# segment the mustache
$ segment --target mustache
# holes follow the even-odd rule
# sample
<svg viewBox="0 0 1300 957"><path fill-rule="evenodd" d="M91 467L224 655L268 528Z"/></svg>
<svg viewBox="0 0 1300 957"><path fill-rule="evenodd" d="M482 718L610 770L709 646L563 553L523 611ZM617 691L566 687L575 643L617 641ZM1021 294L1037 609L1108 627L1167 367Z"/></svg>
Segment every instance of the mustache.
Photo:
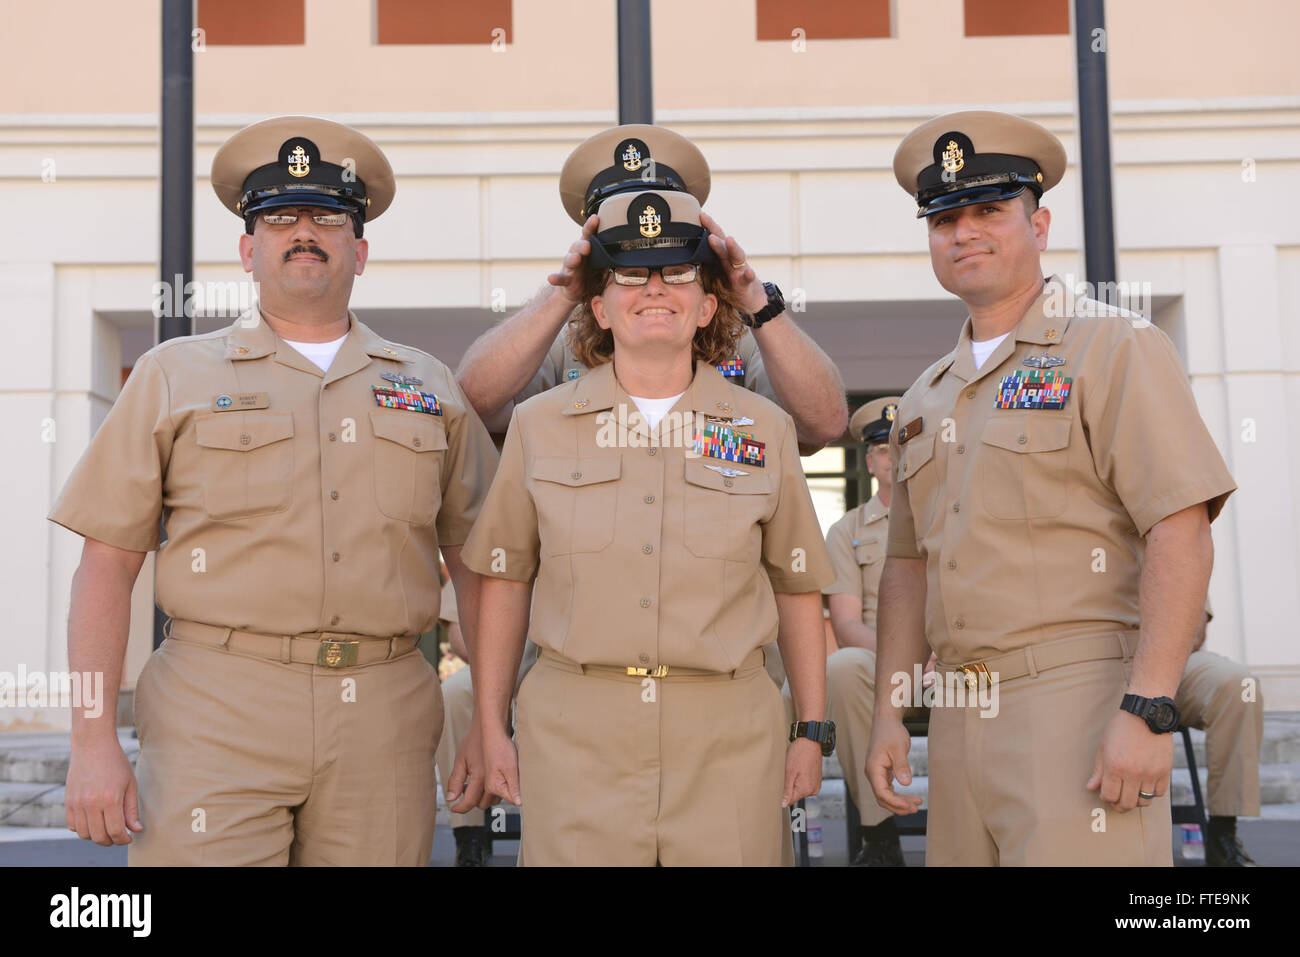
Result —
<svg viewBox="0 0 1300 957"><path fill-rule="evenodd" d="M328 262L329 258L328 254L318 246L312 245L302 245L300 244L293 247L284 254L283 261L287 261L294 255L301 253L307 253L318 257L324 262Z"/></svg>

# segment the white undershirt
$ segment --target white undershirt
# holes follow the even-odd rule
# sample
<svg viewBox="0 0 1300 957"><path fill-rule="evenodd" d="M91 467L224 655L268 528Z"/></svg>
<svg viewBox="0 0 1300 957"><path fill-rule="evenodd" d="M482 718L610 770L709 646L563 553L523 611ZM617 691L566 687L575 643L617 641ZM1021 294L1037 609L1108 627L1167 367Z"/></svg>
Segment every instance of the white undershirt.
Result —
<svg viewBox="0 0 1300 957"><path fill-rule="evenodd" d="M288 340L283 340L289 345L320 368L322 372L326 372L347 336L346 332L343 336L328 342L300 342Z"/></svg>
<svg viewBox="0 0 1300 957"><path fill-rule="evenodd" d="M976 370L980 369L991 354L1010 333L1005 333L1000 336L988 340L980 341L971 340L971 345L975 368Z"/></svg>
<svg viewBox="0 0 1300 957"><path fill-rule="evenodd" d="M647 421L649 428L654 429L664 417L686 392L682 392L675 396L666 398L652 398L629 396L634 402L641 413Z"/></svg>

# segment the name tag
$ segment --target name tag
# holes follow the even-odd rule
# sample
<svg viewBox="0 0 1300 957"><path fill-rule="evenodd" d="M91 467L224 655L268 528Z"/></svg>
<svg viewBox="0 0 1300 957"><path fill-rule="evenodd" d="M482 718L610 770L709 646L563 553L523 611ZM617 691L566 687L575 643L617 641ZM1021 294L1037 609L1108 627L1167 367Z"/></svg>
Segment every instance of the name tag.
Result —
<svg viewBox="0 0 1300 957"><path fill-rule="evenodd" d="M212 410L218 412L227 411L264 409L269 407L269 393L252 393L220 394L214 397Z"/></svg>

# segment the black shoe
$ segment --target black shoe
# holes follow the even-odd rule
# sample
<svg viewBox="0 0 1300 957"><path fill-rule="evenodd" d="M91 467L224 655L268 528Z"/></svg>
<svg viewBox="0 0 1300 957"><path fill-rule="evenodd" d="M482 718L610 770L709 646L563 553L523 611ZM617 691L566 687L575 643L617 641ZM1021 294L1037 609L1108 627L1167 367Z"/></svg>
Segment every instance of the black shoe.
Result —
<svg viewBox="0 0 1300 957"><path fill-rule="evenodd" d="M485 827L479 826L454 827L453 832L457 850L455 867L488 867L489 845Z"/></svg>
<svg viewBox="0 0 1300 957"><path fill-rule="evenodd" d="M849 865L856 867L901 867L906 866L897 829L894 819L890 817L880 824L872 827L864 826L860 828L861 850Z"/></svg>
<svg viewBox="0 0 1300 957"><path fill-rule="evenodd" d="M1255 867L1259 865L1248 855L1236 834L1236 817L1210 817L1208 831L1205 837L1206 867Z"/></svg>

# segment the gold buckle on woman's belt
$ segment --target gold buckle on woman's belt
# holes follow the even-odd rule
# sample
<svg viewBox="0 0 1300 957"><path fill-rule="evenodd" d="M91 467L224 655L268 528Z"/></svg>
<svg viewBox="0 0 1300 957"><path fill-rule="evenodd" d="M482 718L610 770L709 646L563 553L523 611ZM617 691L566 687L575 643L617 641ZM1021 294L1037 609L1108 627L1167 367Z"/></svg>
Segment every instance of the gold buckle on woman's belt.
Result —
<svg viewBox="0 0 1300 957"><path fill-rule="evenodd" d="M357 665L360 641L321 640L319 647L317 661L318 666L333 668L351 667Z"/></svg>
<svg viewBox="0 0 1300 957"><path fill-rule="evenodd" d="M669 671L668 666L662 664L652 669L629 667L625 668L628 676L644 676L658 678L666 677Z"/></svg>

